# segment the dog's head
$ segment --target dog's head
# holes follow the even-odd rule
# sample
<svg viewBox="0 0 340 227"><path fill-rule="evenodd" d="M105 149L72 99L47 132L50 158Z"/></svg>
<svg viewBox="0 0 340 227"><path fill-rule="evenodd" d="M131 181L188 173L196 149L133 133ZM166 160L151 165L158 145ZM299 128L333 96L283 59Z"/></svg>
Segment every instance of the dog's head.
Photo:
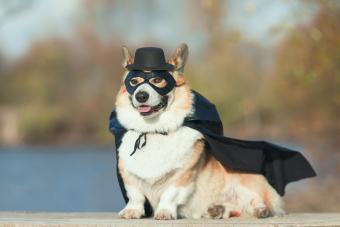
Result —
<svg viewBox="0 0 340 227"><path fill-rule="evenodd" d="M169 120L174 121L170 115L175 115L181 112L190 112L192 101L192 95L183 75L185 65L188 55L188 48L186 44L181 44L176 50L173 56L169 59L168 63L174 66L172 71L134 70L131 71L125 68L135 61L127 48L123 46L123 66L126 70L123 77L123 84L117 96L116 107L119 120L123 123L125 127L142 131L149 131L145 129L147 128L152 131L166 131L172 127L165 126L165 121ZM176 118L185 118L180 115ZM135 122L134 126L130 122Z"/></svg>

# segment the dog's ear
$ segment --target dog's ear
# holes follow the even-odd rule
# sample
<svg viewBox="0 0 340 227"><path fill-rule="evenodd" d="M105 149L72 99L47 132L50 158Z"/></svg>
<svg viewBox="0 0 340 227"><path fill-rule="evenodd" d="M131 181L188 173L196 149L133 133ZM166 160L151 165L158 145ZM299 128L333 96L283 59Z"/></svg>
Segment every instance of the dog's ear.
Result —
<svg viewBox="0 0 340 227"><path fill-rule="evenodd" d="M122 64L124 68L128 65L133 63L133 58L130 52L127 47L123 46L122 49L123 56L124 58Z"/></svg>
<svg viewBox="0 0 340 227"><path fill-rule="evenodd" d="M185 84L185 80L183 75L184 71L184 69L188 56L189 53L187 44L183 43L176 49L176 50L173 56L170 58L169 63L173 65L174 66L174 70L172 74L174 77L176 81L176 85L179 86Z"/></svg>
<svg viewBox="0 0 340 227"><path fill-rule="evenodd" d="M173 70L176 71L180 74L183 74L185 65L188 57L189 52L187 44L183 43L176 49L176 50L173 56L170 58L169 63L173 65L174 65L175 69Z"/></svg>

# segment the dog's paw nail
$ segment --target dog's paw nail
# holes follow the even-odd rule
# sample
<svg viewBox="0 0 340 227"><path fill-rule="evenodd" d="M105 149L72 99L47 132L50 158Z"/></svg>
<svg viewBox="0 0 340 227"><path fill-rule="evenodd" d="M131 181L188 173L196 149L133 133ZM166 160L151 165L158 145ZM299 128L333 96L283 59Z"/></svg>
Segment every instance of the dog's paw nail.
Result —
<svg viewBox="0 0 340 227"><path fill-rule="evenodd" d="M254 213L255 217L260 218L266 218L272 215L271 214L271 213L268 207L257 207L259 208L255 208L255 212Z"/></svg>
<svg viewBox="0 0 340 227"><path fill-rule="evenodd" d="M221 219L223 216L225 210L224 206L220 205L213 205L209 207L208 210L209 217L215 219Z"/></svg>
<svg viewBox="0 0 340 227"><path fill-rule="evenodd" d="M175 215L173 214L169 211L165 209L160 209L162 210L157 211L154 217L154 219L159 220L171 220L176 219Z"/></svg>
<svg viewBox="0 0 340 227"><path fill-rule="evenodd" d="M142 217L143 216L143 212L137 209L123 209L123 210L119 212L119 216L122 218L129 219L138 219Z"/></svg>

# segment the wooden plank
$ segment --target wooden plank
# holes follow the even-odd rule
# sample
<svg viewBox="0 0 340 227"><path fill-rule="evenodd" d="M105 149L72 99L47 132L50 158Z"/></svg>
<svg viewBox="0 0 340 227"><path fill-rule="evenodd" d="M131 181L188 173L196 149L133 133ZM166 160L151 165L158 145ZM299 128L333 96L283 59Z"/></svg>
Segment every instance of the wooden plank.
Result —
<svg viewBox="0 0 340 227"><path fill-rule="evenodd" d="M106 227L110 226L115 227L173 227L215 227L239 227L249 226L266 227L276 227L280 226L287 227L293 227L297 226L302 227L340 226L340 213L296 213L287 215L283 217L277 217L264 219L246 218L233 218L226 220L194 219L184 219L165 221L149 219L129 220L121 219L114 213L41 213L9 212L0 212L0 227L43 227L47 226L56 227L64 226L73 227Z"/></svg>

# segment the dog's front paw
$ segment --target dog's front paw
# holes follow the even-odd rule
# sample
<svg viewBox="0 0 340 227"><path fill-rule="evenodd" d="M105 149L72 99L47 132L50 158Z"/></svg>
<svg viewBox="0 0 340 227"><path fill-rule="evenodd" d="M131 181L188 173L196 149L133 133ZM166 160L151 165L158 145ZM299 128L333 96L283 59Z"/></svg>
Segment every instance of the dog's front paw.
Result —
<svg viewBox="0 0 340 227"><path fill-rule="evenodd" d="M154 218L154 219L159 220L172 220L177 218L177 215L174 213L166 209L161 209L157 211L156 212Z"/></svg>
<svg viewBox="0 0 340 227"><path fill-rule="evenodd" d="M129 219L140 219L144 214L144 212L140 210L136 209L128 208L126 208L124 209L119 212L119 216L122 218Z"/></svg>

